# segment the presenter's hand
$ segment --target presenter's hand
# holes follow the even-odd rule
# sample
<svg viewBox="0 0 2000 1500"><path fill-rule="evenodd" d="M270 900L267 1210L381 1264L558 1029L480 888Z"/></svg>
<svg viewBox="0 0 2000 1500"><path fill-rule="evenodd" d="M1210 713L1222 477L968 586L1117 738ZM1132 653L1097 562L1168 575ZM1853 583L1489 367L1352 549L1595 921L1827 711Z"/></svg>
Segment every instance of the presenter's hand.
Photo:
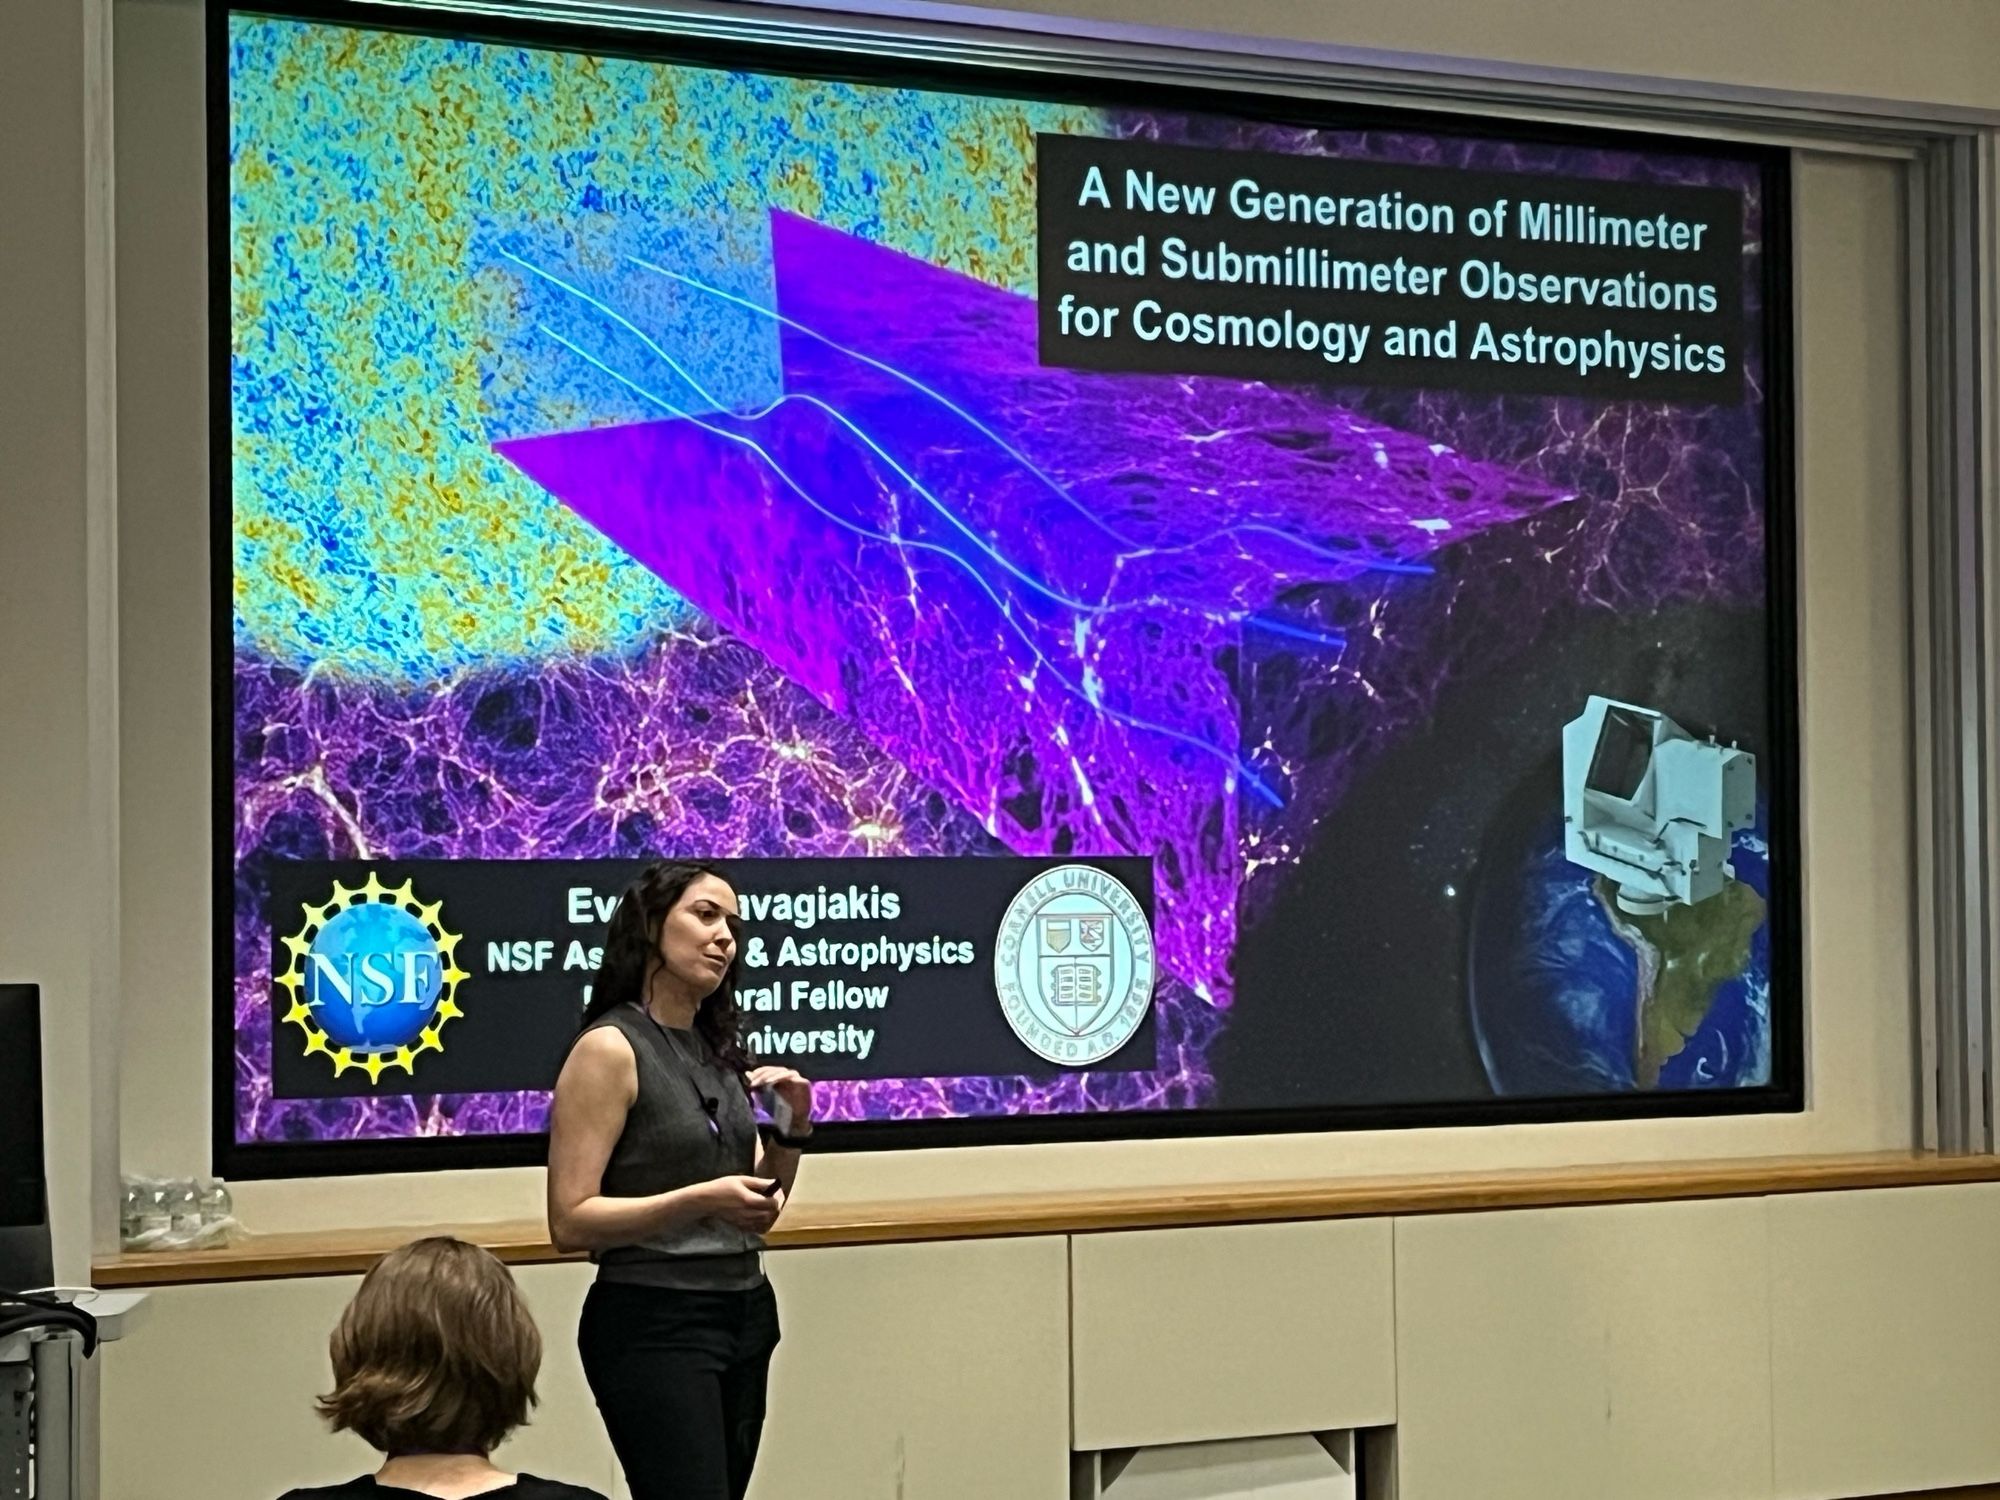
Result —
<svg viewBox="0 0 2000 1500"><path fill-rule="evenodd" d="M776 1066L764 1066L752 1069L746 1081L753 1091L769 1087L790 1107L793 1117L792 1134L803 1133L812 1118L813 1097L811 1083L794 1069Z"/></svg>
<svg viewBox="0 0 2000 1500"><path fill-rule="evenodd" d="M782 1203L782 1195L766 1193L772 1179L745 1175L732 1175L714 1179L701 1186L702 1200L708 1215L741 1229L760 1234L769 1229L778 1216Z"/></svg>

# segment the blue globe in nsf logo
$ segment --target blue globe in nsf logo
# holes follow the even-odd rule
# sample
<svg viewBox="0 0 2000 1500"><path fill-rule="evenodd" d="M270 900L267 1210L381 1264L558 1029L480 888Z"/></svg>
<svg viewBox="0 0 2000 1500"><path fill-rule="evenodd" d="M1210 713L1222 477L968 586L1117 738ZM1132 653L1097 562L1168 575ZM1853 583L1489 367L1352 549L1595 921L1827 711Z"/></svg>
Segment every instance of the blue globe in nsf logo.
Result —
<svg viewBox="0 0 2000 1500"><path fill-rule="evenodd" d="M342 909L317 932L306 957L305 999L332 1044L362 1051L392 1051L414 1042L431 1022L443 991L444 964L437 944L426 927L409 912L389 903L371 902Z"/></svg>
<svg viewBox="0 0 2000 1500"><path fill-rule="evenodd" d="M282 938L274 979L280 993L281 1021L298 1026L305 1037L304 1053L327 1056L337 1078L354 1068L365 1072L371 1086L390 1068L413 1075L422 1053L442 1050L441 1027L463 1013L456 1002L460 984L469 977L454 961L461 938L441 925L442 903L422 904L411 881L390 888L371 871L359 888L335 881L325 904L302 906L300 930Z"/></svg>

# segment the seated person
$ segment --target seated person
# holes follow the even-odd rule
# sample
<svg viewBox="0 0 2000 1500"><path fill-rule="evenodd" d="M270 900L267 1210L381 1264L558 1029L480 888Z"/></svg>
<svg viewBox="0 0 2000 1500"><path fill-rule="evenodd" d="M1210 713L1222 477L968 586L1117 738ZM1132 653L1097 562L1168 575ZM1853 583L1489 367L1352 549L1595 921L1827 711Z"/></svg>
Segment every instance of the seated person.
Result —
<svg viewBox="0 0 2000 1500"><path fill-rule="evenodd" d="M329 1341L336 1387L318 1401L318 1410L335 1431L351 1430L387 1457L376 1472L333 1487L292 1490L283 1500L462 1500L477 1495L503 1500L604 1500L593 1491L501 1470L488 1461L490 1453L528 1417L541 1358L541 1339L508 1270L488 1252L453 1238L428 1238L405 1245L385 1257L365 1277Z"/></svg>

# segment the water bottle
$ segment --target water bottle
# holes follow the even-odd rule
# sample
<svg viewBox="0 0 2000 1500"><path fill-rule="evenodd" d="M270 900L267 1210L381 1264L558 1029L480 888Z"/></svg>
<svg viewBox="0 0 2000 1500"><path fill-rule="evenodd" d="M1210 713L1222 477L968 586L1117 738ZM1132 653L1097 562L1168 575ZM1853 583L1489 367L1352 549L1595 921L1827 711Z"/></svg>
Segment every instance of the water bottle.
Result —
<svg viewBox="0 0 2000 1500"><path fill-rule="evenodd" d="M144 1209L144 1191L140 1183L130 1177L123 1179L120 1218L120 1243L125 1248L132 1248L142 1234L142 1217Z"/></svg>
<svg viewBox="0 0 2000 1500"><path fill-rule="evenodd" d="M168 1185L167 1194L171 1224L171 1237L176 1244L192 1244L201 1237L202 1219L199 1195L192 1179L176 1179Z"/></svg>
<svg viewBox="0 0 2000 1500"><path fill-rule="evenodd" d="M138 1223L139 1239L142 1244L151 1245L166 1237L171 1229L171 1210L167 1199L166 1184L142 1180L138 1185Z"/></svg>
<svg viewBox="0 0 2000 1500"><path fill-rule="evenodd" d="M219 1243L226 1241L234 1227L233 1199L223 1180L203 1178L197 1183L202 1243Z"/></svg>

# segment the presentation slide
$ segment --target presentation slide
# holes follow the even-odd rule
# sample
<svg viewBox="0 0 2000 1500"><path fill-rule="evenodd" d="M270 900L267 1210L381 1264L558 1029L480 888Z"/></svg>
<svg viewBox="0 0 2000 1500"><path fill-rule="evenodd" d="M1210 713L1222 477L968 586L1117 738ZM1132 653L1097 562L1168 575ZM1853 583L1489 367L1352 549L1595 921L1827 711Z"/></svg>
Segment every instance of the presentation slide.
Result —
<svg viewBox="0 0 2000 1500"><path fill-rule="evenodd" d="M1801 1099L1785 158L1727 143L1576 133L987 70L680 43L646 56L584 51L558 28L443 37L374 6L357 13L230 13L211 31L227 96L211 136L216 267L216 1149L231 1176L533 1160L618 893L654 858L715 861L744 916L735 990L750 1051L811 1076L832 1148L1798 1109Z"/></svg>

